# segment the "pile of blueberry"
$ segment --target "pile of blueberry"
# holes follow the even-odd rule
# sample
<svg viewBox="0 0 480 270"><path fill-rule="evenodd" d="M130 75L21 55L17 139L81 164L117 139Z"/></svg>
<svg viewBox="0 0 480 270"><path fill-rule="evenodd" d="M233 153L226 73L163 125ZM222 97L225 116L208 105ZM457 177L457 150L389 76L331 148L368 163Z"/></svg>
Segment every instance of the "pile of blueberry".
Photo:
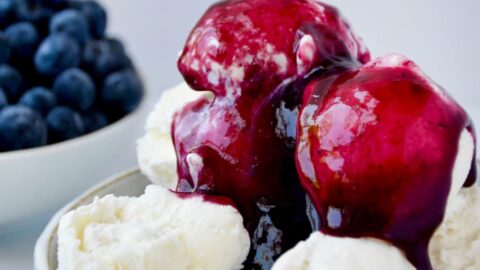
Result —
<svg viewBox="0 0 480 270"><path fill-rule="evenodd" d="M0 0L0 152L37 147L67 140L93 132L121 118L136 109L143 97L143 85L121 42L116 39L106 36L107 14L103 7L93 0Z"/></svg>

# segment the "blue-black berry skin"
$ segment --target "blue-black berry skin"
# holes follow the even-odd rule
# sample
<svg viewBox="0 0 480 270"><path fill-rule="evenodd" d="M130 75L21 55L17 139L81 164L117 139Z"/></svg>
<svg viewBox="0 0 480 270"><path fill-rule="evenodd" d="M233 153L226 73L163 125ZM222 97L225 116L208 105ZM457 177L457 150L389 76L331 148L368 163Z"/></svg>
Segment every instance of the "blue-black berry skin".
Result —
<svg viewBox="0 0 480 270"><path fill-rule="evenodd" d="M0 0L0 16L4 17L15 11L16 3L18 1L14 0Z"/></svg>
<svg viewBox="0 0 480 270"><path fill-rule="evenodd" d="M17 150L65 141L96 131L123 117L137 108L143 97L143 86L138 74L121 41L106 34L108 16L104 7L95 0L0 0L0 115L0 152Z"/></svg>
<svg viewBox="0 0 480 270"><path fill-rule="evenodd" d="M83 64L86 69L97 78L103 78L108 75L116 71L118 71L128 67L128 63L127 58L124 51L119 49L119 46L116 46L108 41L104 40L92 40L86 44L83 53Z"/></svg>
<svg viewBox="0 0 480 270"><path fill-rule="evenodd" d="M37 1L31 0L27 0L25 1L19 1L15 10L17 19L20 22L30 22L34 23L38 22L43 18L50 17L55 13L52 9L36 4Z"/></svg>
<svg viewBox="0 0 480 270"><path fill-rule="evenodd" d="M15 15L15 11L17 6L19 2L18 0L0 0L0 25L4 26L13 22L16 16Z"/></svg>
<svg viewBox="0 0 480 270"><path fill-rule="evenodd" d="M87 21L84 15L80 12L76 10L72 9L68 9L58 13L52 17L50 24L50 34L63 33L68 35L76 40L80 44L85 44L85 43L89 37L89 33Z"/></svg>
<svg viewBox="0 0 480 270"><path fill-rule="evenodd" d="M34 54L38 45L40 38L36 28L32 23L26 22L20 22L12 25L7 28L4 33L6 38L11 46L13 61L30 61Z"/></svg>
<svg viewBox="0 0 480 270"><path fill-rule="evenodd" d="M7 151L18 150L42 146L47 143L47 128L45 122L39 114L27 107L18 105L13 106L9 106L0 111L0 151Z"/></svg>
<svg viewBox="0 0 480 270"><path fill-rule="evenodd" d="M81 115L77 112L67 107L59 106L51 110L47 117L47 121L49 134L49 139L50 143L55 143L60 142L71 139L81 136L85 133L85 129Z"/></svg>
<svg viewBox="0 0 480 270"><path fill-rule="evenodd" d="M0 88L0 110L1 110L8 105L8 99L3 89Z"/></svg>
<svg viewBox="0 0 480 270"><path fill-rule="evenodd" d="M143 86L141 80L135 72L129 70L114 73L110 75L105 79L101 93L101 100L104 106L110 110L118 113L127 114L135 110L138 106L143 96Z"/></svg>
<svg viewBox="0 0 480 270"><path fill-rule="evenodd" d="M120 58L122 62L121 67L123 69L134 69L133 63L132 62L128 55L122 42L116 38L108 37L110 38L105 39L105 41L109 44L110 48L114 53L116 55Z"/></svg>
<svg viewBox="0 0 480 270"><path fill-rule="evenodd" d="M5 64L8 60L10 56L11 52L11 48L8 40L4 34L0 32L0 64Z"/></svg>
<svg viewBox="0 0 480 270"><path fill-rule="evenodd" d="M69 68L78 66L80 59L80 48L77 42L66 34L53 34L45 39L40 45L35 56L35 65L37 70L40 74L53 76L58 74Z"/></svg>
<svg viewBox="0 0 480 270"><path fill-rule="evenodd" d="M106 39L105 38L106 42L110 45L111 50L112 50L118 54L125 55L126 55L125 48L121 41L116 38L110 37Z"/></svg>
<svg viewBox="0 0 480 270"><path fill-rule="evenodd" d="M10 101L16 101L23 93L23 81L22 77L19 72L15 69L8 65L0 65L0 86L5 92Z"/></svg>
<svg viewBox="0 0 480 270"><path fill-rule="evenodd" d="M108 119L106 115L100 112L96 111L91 111L93 112L88 112L83 115L83 120L85 128L85 132L87 133L91 133L101 129L104 127L106 127L109 123Z"/></svg>
<svg viewBox="0 0 480 270"><path fill-rule="evenodd" d="M47 36L49 32L49 26L50 20L54 12L52 9L42 6L35 4L37 1L32 0L24 2L20 1L16 9L16 16L18 21L25 22L29 22L33 24L37 29L42 39ZM34 3L27 3L32 2Z"/></svg>
<svg viewBox="0 0 480 270"><path fill-rule="evenodd" d="M60 74L56 79L53 86L53 91L57 96L59 104L70 107L79 111L86 111L91 108L95 101L96 93L95 84L88 74L77 68L71 68Z"/></svg>
<svg viewBox="0 0 480 270"><path fill-rule="evenodd" d="M34 87L26 92L19 101L19 104L29 107L44 116L46 116L52 108L53 109L57 104L56 96L53 92L48 89L43 87Z"/></svg>
<svg viewBox="0 0 480 270"><path fill-rule="evenodd" d="M107 14L104 8L100 4L95 1L85 0L87 1L76 1L72 2L72 7L80 11L84 15L87 20L89 28L90 34L96 39L100 39L104 37L106 32L107 24Z"/></svg>
<svg viewBox="0 0 480 270"><path fill-rule="evenodd" d="M51 8L55 10L59 10L68 7L69 3L69 1L67 0L34 0L37 1L40 5Z"/></svg>

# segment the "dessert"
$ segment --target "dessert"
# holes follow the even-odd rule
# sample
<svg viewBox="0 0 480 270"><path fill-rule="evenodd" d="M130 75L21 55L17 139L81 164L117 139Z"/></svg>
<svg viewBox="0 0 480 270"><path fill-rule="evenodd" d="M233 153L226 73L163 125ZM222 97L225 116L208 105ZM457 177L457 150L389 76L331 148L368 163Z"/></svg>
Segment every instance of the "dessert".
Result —
<svg viewBox="0 0 480 270"><path fill-rule="evenodd" d="M130 229L141 235L151 233L144 227L151 223L162 224L153 231L161 238L169 235L163 228L195 231L189 240L156 250L160 256L190 242L194 246L211 230L182 217L190 213L200 223L217 221L221 224L207 223L217 229L222 229L222 213L199 215L200 207L165 216L148 214L163 210L163 204L183 204L182 200L200 200L202 207L224 209L226 202L237 217L235 229L244 233L240 246L228 245L220 253L205 260L223 260L222 255L233 259L221 269L276 270L350 269L369 270L390 268L395 269L442 270L479 269L480 261L475 255L480 237L480 226L476 226L480 188L476 186L475 154L476 140L474 127L465 111L410 60L395 53L370 62L369 52L335 8L312 0L226 0L212 6L193 29L178 60L178 67L186 83L166 92L148 118L144 137L138 141L138 162L143 173L153 182L164 188L149 187L141 199L128 199L132 204L145 197L152 198L147 207L138 208L136 215L119 218L119 224L131 224ZM77 258L78 247L66 248L83 237L65 230L70 226L62 225L59 234L60 258ZM92 234L90 241L103 243L112 248L124 248L124 242L117 245L118 237L102 240L102 234ZM95 209L103 205L101 199L62 218L63 225L86 209ZM154 262L160 265L171 264L181 270L183 261L173 255ZM204 246L189 250L189 259L204 253ZM137 246L132 254L151 252L144 246ZM100 246L90 246L89 255L103 252ZM102 232L106 235L117 232L108 225ZM193 264L199 269L218 269L213 266ZM127 199L108 197L104 201L120 202ZM96 227L97 221L87 220L83 225ZM136 264L126 269L145 269ZM143 214L150 218L144 224ZM94 67L103 71L103 64ZM100 260L91 255L90 261Z"/></svg>
<svg viewBox="0 0 480 270"><path fill-rule="evenodd" d="M408 258L417 269L431 269L428 253L429 240L443 220L448 200L453 200L461 186L470 187L476 180L474 145L475 134L469 118L465 111L439 87L423 74L413 62L399 55L390 55L371 62L357 69L314 80L307 86L299 122L296 160L301 181L308 193L319 215L320 231L334 236L360 237L367 236L385 240L403 250ZM458 157L462 162L455 164Z"/></svg>
<svg viewBox="0 0 480 270"><path fill-rule="evenodd" d="M300 185L294 165L295 123L304 85L314 73L322 74L328 69L340 70L350 66L355 66L370 60L368 52L336 9L315 1L280 1L258 0L254 1L225 1L212 6L204 15L192 31L178 62L179 69L188 84L197 91L212 91L216 97L212 100L201 99L190 104L175 115L172 127L172 134L178 161L178 173L179 181L176 191L216 194L232 198L237 204L252 239L252 251L245 268L269 269L276 257L310 235L311 229L305 210L305 194Z"/></svg>
<svg viewBox="0 0 480 270"><path fill-rule="evenodd" d="M397 269L416 269L406 258L401 250L394 247L386 242L371 238L351 238L327 236L321 233L313 233L306 242L301 242L294 248L286 253L276 261L272 269L277 270L287 269L294 270L308 270L323 269L336 270L346 269L369 270L390 268ZM442 270L453 269L471 270L480 268L480 262L478 258L478 239L480 239L480 227L475 224L479 217L480 201L480 188L476 186L468 189L463 189L458 193L446 214L445 220L435 233L430 244L429 253L433 268ZM340 259L347 255L349 259Z"/></svg>
<svg viewBox="0 0 480 270"><path fill-rule="evenodd" d="M224 198L204 198L200 196L181 196L159 186L148 186L144 195L137 198L107 196L97 200L90 205L81 207L63 217L59 226L59 253L58 269L64 270L73 269L107 270L112 269L134 269L155 270L160 268L167 270L213 270L240 269L248 253L250 244L248 234L243 226L243 219L236 209L229 205L230 201ZM213 199L215 203L208 202ZM231 251L225 254L225 250Z"/></svg>
<svg viewBox="0 0 480 270"><path fill-rule="evenodd" d="M213 98L210 92L198 92L194 91L185 83L164 92L154 109L148 116L145 127L145 135L137 141L137 157L139 166L143 174L147 176L150 181L156 184L169 189L174 190L178 184L177 165L175 151L171 134L171 127L174 114L188 103L201 98Z"/></svg>
<svg viewBox="0 0 480 270"><path fill-rule="evenodd" d="M10 108L8 115L0 118L14 120L9 123L1 123L0 128L0 152L4 152L42 146L75 138L98 130L118 120L136 109L143 97L143 85L134 67L121 42L106 35L107 15L103 7L94 1L61 0L56 1L5 0L0 6L0 114L4 112L3 108ZM37 114L41 125L47 126L47 131L45 139L37 140L30 139L26 136L14 136L24 129L33 130L38 122L16 121L26 115L24 110L29 110L29 114Z"/></svg>

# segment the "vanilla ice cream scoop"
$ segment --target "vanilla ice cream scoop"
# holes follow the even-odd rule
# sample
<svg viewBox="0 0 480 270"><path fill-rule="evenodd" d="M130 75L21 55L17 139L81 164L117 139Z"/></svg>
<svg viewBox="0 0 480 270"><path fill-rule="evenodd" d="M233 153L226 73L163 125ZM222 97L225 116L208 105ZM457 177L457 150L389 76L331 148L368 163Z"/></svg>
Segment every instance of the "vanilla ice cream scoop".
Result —
<svg viewBox="0 0 480 270"><path fill-rule="evenodd" d="M242 265L248 254L250 246L249 235L243 225L243 218L234 207L208 202L201 197L189 197L181 196L159 186L148 186L144 195L137 198L108 196L95 200L92 204L81 207L65 215L61 220L58 231L58 270L159 270L233 270L242 269Z"/></svg>
<svg viewBox="0 0 480 270"><path fill-rule="evenodd" d="M473 270L480 269L480 234L480 187L476 186L470 188L461 190L449 206L449 211L447 211L445 220L436 232L430 243L429 253L435 270Z"/></svg>
<svg viewBox="0 0 480 270"><path fill-rule="evenodd" d="M172 190L176 188L178 182L176 168L177 161L170 130L173 117L176 111L180 110L188 103L201 98L210 98L214 96L209 92L200 92L192 90L187 84L183 83L171 89L165 91L155 108L149 115L145 127L145 135L137 141L137 155L138 163L143 174L147 176L151 182Z"/></svg>
<svg viewBox="0 0 480 270"><path fill-rule="evenodd" d="M297 246L280 257L274 265L272 270L373 270L415 270L400 250L385 242L374 239L359 239L328 236L318 232L312 234L308 240L299 243Z"/></svg>
<svg viewBox="0 0 480 270"><path fill-rule="evenodd" d="M318 213L321 225L320 229L324 234L348 237L366 236L386 240L404 251L409 261L419 270L432 270L432 265L428 257L427 244L443 220L448 205L460 188L471 186L475 181L475 171L472 167L475 131L468 115L464 109L422 71L419 66L404 56L396 54L390 54L352 70L312 80L306 87L299 116L296 161L301 181Z"/></svg>
<svg viewBox="0 0 480 270"><path fill-rule="evenodd" d="M394 269L403 270L415 269L406 259L405 255L398 249L388 243L369 238L361 238L357 239L327 236L318 232L311 235L307 241L300 243L277 260L272 270L346 270L354 269L359 270ZM460 190L451 202L445 220L436 232L430 243L429 254L434 270L473 270L480 269L480 224L480 187L476 186L471 188Z"/></svg>
<svg viewBox="0 0 480 270"><path fill-rule="evenodd" d="M441 225L436 231L430 243L429 254L434 270L469 270L480 269L480 227L480 187L462 188L469 173L475 149L472 134L465 129L462 133L459 141L457 155L452 175L452 186L450 190L445 218ZM352 269L359 270L392 269L406 270L415 268L406 259L405 254L389 243L369 238L361 238L357 239L327 236L320 233L315 233L306 241L301 243L278 259L272 270L335 270Z"/></svg>

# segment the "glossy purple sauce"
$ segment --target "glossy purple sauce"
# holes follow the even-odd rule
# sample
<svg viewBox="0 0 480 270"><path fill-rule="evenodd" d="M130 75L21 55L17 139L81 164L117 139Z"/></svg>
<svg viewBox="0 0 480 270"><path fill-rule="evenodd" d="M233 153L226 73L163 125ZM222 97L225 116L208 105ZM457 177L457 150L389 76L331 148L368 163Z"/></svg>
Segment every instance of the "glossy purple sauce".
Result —
<svg viewBox="0 0 480 270"><path fill-rule="evenodd" d="M193 30L178 62L178 66L187 83L196 90L209 90L215 93L215 100L202 100L192 103L175 115L172 131L178 162L179 184L176 191L210 194L232 198L243 216L252 241L252 249L244 269L270 269L275 259L300 241L306 239L312 231L306 212L306 194L300 184L295 166L294 155L297 116L304 88L312 73L320 74L333 67L355 66L369 60L369 53L351 31L349 26L334 8L314 1L296 0L237 0L220 2L209 9Z"/></svg>
<svg viewBox="0 0 480 270"><path fill-rule="evenodd" d="M237 112L232 110L230 105L222 104L222 100L217 99L213 101L201 100L190 104L175 117L174 132L175 147L179 158L179 181L178 191L227 196L235 201L244 218L246 227L251 234L252 244L252 251L244 269L270 269L272 263L282 252L292 247L300 240L307 238L312 230L305 212L305 191L301 188L294 164L294 137L280 137L275 134L276 124L271 123L276 114L276 107L280 105L284 97L287 102L284 111L289 111L290 103L301 99L290 99L285 92L298 90L294 86L279 90L281 95L276 95L263 105L259 105L254 118L246 124L236 122ZM191 170L192 162L191 154L201 157L202 168L197 172ZM287 119L293 126L293 132L284 130L285 134L295 135L296 114L291 112L292 118ZM212 128L213 123L217 128Z"/></svg>
<svg viewBox="0 0 480 270"><path fill-rule="evenodd" d="M217 196L206 194L200 193L182 192L170 191L174 194L179 198L184 199L186 199L201 198L203 201L219 205L226 206L230 206L237 209L238 208L234 201L230 198L222 196Z"/></svg>
<svg viewBox="0 0 480 270"><path fill-rule="evenodd" d="M432 270L428 249L428 245L433 234L443 220L448 196L452 182L452 172L458 149L458 144L462 130L467 129L475 136L470 120L465 111L442 90L421 73L414 63L400 56L392 55L377 60L355 70L313 80L306 88L298 129L297 166L301 181L310 196L319 216L319 230L330 235L353 237L374 237L388 241L405 251L408 258L418 270ZM472 185L477 176L473 165L465 186Z"/></svg>
<svg viewBox="0 0 480 270"><path fill-rule="evenodd" d="M177 64L187 83L195 90L210 90L216 95L213 100L202 99L190 104L175 115L172 131L178 162L179 185L176 190L186 196L191 193L213 198L220 196L231 198L242 214L253 245L244 269L269 269L277 257L310 234L313 226L330 235L357 237L376 237L390 242L405 251L409 260L420 270L431 270L428 254L428 244L432 235L443 220L458 143L463 128L475 133L465 112L448 96L425 77L411 61L387 58L359 67L370 59L370 55L335 8L313 1L303 0L229 0L212 6L193 29ZM475 165L464 183L466 187L473 185L476 179ZM301 110L299 129L295 129L299 110ZM312 201L306 197L304 187Z"/></svg>

